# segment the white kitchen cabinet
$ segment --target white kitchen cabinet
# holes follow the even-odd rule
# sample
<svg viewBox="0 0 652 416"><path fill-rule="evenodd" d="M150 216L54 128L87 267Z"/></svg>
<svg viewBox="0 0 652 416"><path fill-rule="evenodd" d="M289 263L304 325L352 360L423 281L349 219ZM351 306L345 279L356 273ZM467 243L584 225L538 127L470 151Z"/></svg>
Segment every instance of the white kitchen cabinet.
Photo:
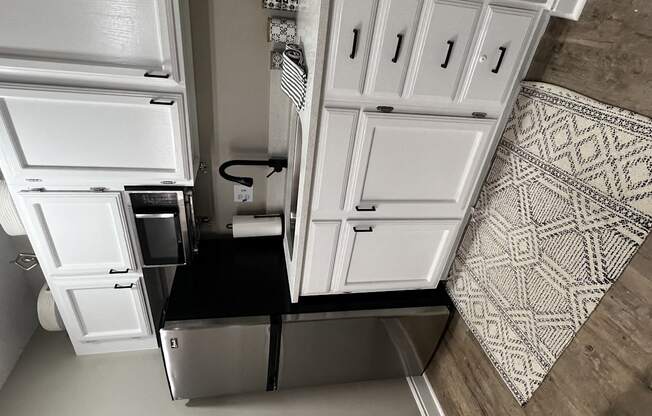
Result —
<svg viewBox="0 0 652 416"><path fill-rule="evenodd" d="M421 26L415 43L413 61L411 65L413 84L406 97L415 101L427 102L438 102L450 104L454 101L465 65L470 47L482 9L482 3L474 1L458 0L426 0L424 8Z"/></svg>
<svg viewBox="0 0 652 416"><path fill-rule="evenodd" d="M343 109L325 108L322 113L321 129L317 155L315 174L315 184L312 201L313 217L331 217L337 212L344 208L349 172L352 158L357 126L359 111Z"/></svg>
<svg viewBox="0 0 652 416"><path fill-rule="evenodd" d="M374 18L378 0L334 0L332 6L331 29L332 34L329 50L330 57L326 74L326 89L329 94L336 95L360 96L362 92L373 31Z"/></svg>
<svg viewBox="0 0 652 416"><path fill-rule="evenodd" d="M471 194L477 183L480 169L488 155L490 140L495 124L495 120L395 114L365 113L358 139L358 161L349 187L352 197L347 208L351 215L361 213L367 216L372 214L378 217L392 218L462 218L468 205Z"/></svg>
<svg viewBox="0 0 652 416"><path fill-rule="evenodd" d="M140 338L149 336L152 332L150 327L141 276L137 274L129 274L118 277L107 276L103 279L82 279L58 281L51 285L58 307L70 336L74 343L117 340L129 338Z"/></svg>
<svg viewBox="0 0 652 416"><path fill-rule="evenodd" d="M466 82L462 90L460 101L476 105L480 108L485 105L489 105L497 103L505 103L512 89L531 40L534 35L539 15L542 11L535 9L523 9L493 5L489 5L486 11L484 21L466 78Z"/></svg>
<svg viewBox="0 0 652 416"><path fill-rule="evenodd" d="M70 88L5 86L0 88L0 148L3 172L8 181L16 183L58 184L84 184L90 186L108 183L132 184L137 185L183 182L190 179L189 148L186 138L183 111L183 96L175 94L138 93Z"/></svg>
<svg viewBox="0 0 652 416"><path fill-rule="evenodd" d="M0 72L26 72L46 74L54 76L83 76L133 78L154 84L166 84L181 80L176 53L175 26L180 21L175 12L176 2L171 0L56 0L3 0L0 16Z"/></svg>
<svg viewBox="0 0 652 416"><path fill-rule="evenodd" d="M306 276L310 276L304 282L301 288L301 295L310 295L325 294L330 292L333 274L337 259L338 242L340 235L341 221L312 221L309 228L305 264Z"/></svg>
<svg viewBox="0 0 652 416"><path fill-rule="evenodd" d="M434 288L446 272L445 267L460 225L460 221L440 220L354 220L345 222L343 231L345 238L342 260L342 266L335 280L337 292L343 292Z"/></svg>
<svg viewBox="0 0 652 416"><path fill-rule="evenodd" d="M368 74L369 81L365 87L365 93L377 97L399 98L403 92L404 83L412 50L412 46L417 28L422 4L422 0L386 0L381 2L378 13Z"/></svg>
<svg viewBox="0 0 652 416"><path fill-rule="evenodd" d="M17 199L22 219L43 269L50 279L65 279L81 275L95 275L99 277L112 273L119 273L136 268L120 192L20 192Z"/></svg>

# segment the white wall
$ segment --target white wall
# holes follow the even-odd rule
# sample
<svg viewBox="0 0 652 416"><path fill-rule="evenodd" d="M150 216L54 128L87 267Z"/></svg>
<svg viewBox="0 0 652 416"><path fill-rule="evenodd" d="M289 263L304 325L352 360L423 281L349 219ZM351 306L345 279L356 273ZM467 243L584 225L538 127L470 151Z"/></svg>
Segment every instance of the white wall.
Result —
<svg viewBox="0 0 652 416"><path fill-rule="evenodd" d="M195 191L196 203L200 215L208 209L212 209L212 220L208 231L227 233L226 225L234 214L258 213L266 212L268 199L272 204L274 211L278 211L278 203L283 198L278 195L283 183L282 175L277 175L269 180L265 177L270 169L263 167L231 168L228 173L254 177L254 203L234 203L233 198L233 183L222 179L218 172L220 164L231 159L267 159L271 156L283 155L285 136L278 140L278 136L286 134L286 117L289 101L278 94L279 71L270 71L270 50L276 46L267 41L268 17L285 13L263 8L260 0L194 0L190 3L196 88L198 97L198 118L200 129L201 160L210 162L210 178L199 176ZM273 195L267 196L268 183L272 183Z"/></svg>
<svg viewBox="0 0 652 416"><path fill-rule="evenodd" d="M10 262L16 257L17 252L31 250L26 237L8 237L0 227L0 389L6 380L17 361L23 349L29 340L37 326L36 305L37 294L43 281L42 275L38 267L26 273Z"/></svg>

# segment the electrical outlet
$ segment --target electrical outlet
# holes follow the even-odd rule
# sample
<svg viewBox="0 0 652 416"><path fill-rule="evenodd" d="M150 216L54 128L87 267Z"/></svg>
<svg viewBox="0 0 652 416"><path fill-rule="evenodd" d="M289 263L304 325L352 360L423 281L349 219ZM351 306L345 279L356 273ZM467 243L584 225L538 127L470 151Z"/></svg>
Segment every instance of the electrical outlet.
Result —
<svg viewBox="0 0 652 416"><path fill-rule="evenodd" d="M234 186L234 202L238 202L243 203L253 202L253 186L249 187L242 185L238 184Z"/></svg>

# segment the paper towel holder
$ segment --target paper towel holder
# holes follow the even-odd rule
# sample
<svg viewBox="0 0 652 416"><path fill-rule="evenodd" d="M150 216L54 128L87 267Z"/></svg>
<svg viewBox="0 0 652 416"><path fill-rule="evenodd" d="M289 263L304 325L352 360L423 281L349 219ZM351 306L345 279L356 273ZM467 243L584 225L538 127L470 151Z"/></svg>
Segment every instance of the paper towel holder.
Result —
<svg viewBox="0 0 652 416"><path fill-rule="evenodd" d="M28 271L36 267L39 263L37 258L34 253L19 253L14 261L9 262L16 265L23 270Z"/></svg>

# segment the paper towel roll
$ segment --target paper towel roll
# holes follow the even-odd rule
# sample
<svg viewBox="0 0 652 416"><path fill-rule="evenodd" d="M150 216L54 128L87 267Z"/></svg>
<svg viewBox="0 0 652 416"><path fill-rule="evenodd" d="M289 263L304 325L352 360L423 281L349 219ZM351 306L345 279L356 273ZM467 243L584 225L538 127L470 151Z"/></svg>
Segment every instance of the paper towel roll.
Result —
<svg viewBox="0 0 652 416"><path fill-rule="evenodd" d="M21 222L6 184L4 180L0 180L0 224L6 233L11 236L24 235L26 234L25 230Z"/></svg>
<svg viewBox="0 0 652 416"><path fill-rule="evenodd" d="M44 329L48 331L59 331L63 330L64 326L58 311L51 292L46 284L44 284L39 293L37 301L37 313L39 322Z"/></svg>
<svg viewBox="0 0 652 416"><path fill-rule="evenodd" d="M282 221L280 215L237 215L233 217L232 227L233 237L236 238L250 237L271 236L282 235Z"/></svg>

